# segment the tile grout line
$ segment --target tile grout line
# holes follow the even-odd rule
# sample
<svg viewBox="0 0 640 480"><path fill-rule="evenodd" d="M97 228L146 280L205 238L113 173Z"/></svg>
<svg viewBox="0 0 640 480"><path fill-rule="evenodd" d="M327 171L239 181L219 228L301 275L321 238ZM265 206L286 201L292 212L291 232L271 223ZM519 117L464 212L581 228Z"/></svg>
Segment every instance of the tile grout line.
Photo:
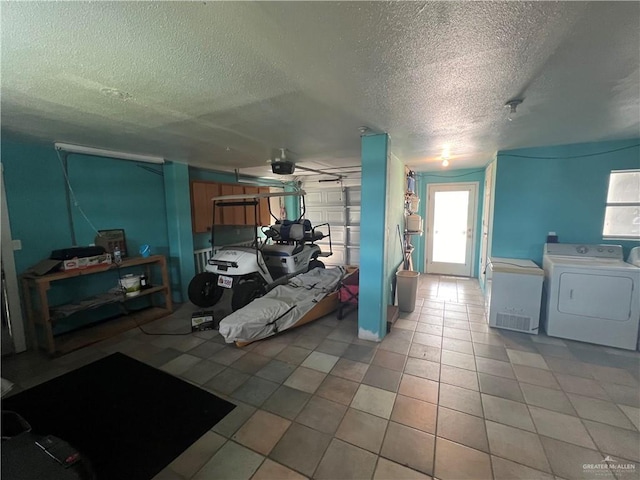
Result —
<svg viewBox="0 0 640 480"><path fill-rule="evenodd" d="M561 390L570 403L572 407L576 413L576 417L580 422L580 423L586 432L588 437L596 448L596 451L605 457L606 453L601 450L601 448L596 441L584 422L584 420L579 414L573 403L568 395L568 392L565 391L562 384L558 380L556 376L557 372L550 370L552 375L556 381L560 386L562 390ZM607 395L607 398L611 399L611 403L615 404L609 396L608 392L604 391ZM616 477L608 467L607 469ZM599 383L593 378L589 380L595 381ZM568 441L564 443L569 443ZM546 450L545 453L546 456ZM580 378L582 377L577 377ZM592 397L587 397L590 398Z"/></svg>
<svg viewBox="0 0 640 480"><path fill-rule="evenodd" d="M475 353L475 347L473 347L474 357L474 362L476 366L476 380L478 383L480 401L480 405L482 412L482 417L485 429L485 436L487 443L490 467L492 478L495 479L495 475L492 457L493 455L489 438L487 426L487 422L482 394L479 377L477 369L478 368L477 361L477 356Z"/></svg>
<svg viewBox="0 0 640 480"><path fill-rule="evenodd" d="M436 415L434 433L434 445L432 461L432 477L435 478L436 468L437 438L438 440L438 428L440 412L440 405L441 383L441 376L443 341L444 336L441 336L440 349L440 355L438 363L438 393L436 401ZM443 322L442 331L444 335L444 313L446 306L446 301L443 305Z"/></svg>
<svg viewBox="0 0 640 480"><path fill-rule="evenodd" d="M376 459L374 471L372 477L374 476L380 459L381 457L393 462L397 463L392 460L387 458L382 455L382 452L389 428L391 421L391 417L396 404L399 393L400 385L402 381L402 376L404 376L404 368L405 368L409 358L409 352L411 348L412 340L409 341L409 349L406 354L400 379L400 383L394 399L394 403L391 410L389 417L387 420L384 433L382 437L382 442ZM411 339L415 336L415 329L411 335ZM405 466L409 469L411 467ZM392 329L393 332L393 326Z"/></svg>

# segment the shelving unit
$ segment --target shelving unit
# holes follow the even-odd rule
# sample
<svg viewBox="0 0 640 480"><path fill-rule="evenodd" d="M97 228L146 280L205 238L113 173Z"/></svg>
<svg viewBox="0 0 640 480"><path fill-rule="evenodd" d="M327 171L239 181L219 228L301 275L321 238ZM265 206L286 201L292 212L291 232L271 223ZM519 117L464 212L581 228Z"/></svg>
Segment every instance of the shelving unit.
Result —
<svg viewBox="0 0 640 480"><path fill-rule="evenodd" d="M405 200L404 204L405 212L405 225L403 238L404 244L403 246L404 250L404 264L403 266L405 270L413 270L412 259L412 255L414 248L411 242L412 236L423 236L422 224L420 224L420 230L410 229L409 221L409 217L417 213L419 202L419 198L412 190L408 190L405 194Z"/></svg>
<svg viewBox="0 0 640 480"><path fill-rule="evenodd" d="M59 272L41 276L26 274L21 277L29 329L33 344L45 350L51 355L62 354L105 339L122 332L165 316L173 311L169 279L165 257L161 255L146 257L137 257L123 260L119 266L112 264ZM54 307L49 306L48 291L53 283L81 276L90 276L118 269L126 270L132 267L143 267L148 278L160 279L157 285L141 291L139 295L132 297L126 297L121 294L103 294L72 305L72 314L112 304L120 304L126 313L125 303L131 300L147 297L151 299L152 306L143 310L124 314L120 317L55 336L53 332L53 323L56 319L56 309L60 310L60 306ZM162 302L158 304L155 299L162 297Z"/></svg>

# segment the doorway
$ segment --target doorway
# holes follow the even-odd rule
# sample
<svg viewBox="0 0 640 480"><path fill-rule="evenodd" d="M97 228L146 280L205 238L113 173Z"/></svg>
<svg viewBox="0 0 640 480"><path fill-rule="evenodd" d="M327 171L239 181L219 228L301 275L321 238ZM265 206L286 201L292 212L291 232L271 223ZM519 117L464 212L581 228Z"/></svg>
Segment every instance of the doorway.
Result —
<svg viewBox="0 0 640 480"><path fill-rule="evenodd" d="M19 294L19 290L14 258L13 245L7 205L5 187L2 168L0 168L0 250L0 261L2 269L2 327L1 331L2 337L2 353L9 352L21 352L26 350L26 340Z"/></svg>
<svg viewBox="0 0 640 480"><path fill-rule="evenodd" d="M454 184L430 184L427 188L428 215L426 259L425 272L433 274L464 276L471 277L473 272L477 193L478 187L477 183L456 183Z"/></svg>
<svg viewBox="0 0 640 480"><path fill-rule="evenodd" d="M494 163L490 163L486 168L483 195L483 204L482 221L481 234L480 257L480 265L479 278L481 287L485 289L486 273L488 262L490 254L491 234L490 225L492 225L493 203L493 173Z"/></svg>

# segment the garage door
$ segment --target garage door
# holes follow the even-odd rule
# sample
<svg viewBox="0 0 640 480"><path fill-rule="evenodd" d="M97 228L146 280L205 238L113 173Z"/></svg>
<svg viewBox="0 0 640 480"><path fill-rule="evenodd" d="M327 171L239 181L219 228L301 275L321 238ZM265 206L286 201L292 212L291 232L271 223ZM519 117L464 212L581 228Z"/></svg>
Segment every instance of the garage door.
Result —
<svg viewBox="0 0 640 480"><path fill-rule="evenodd" d="M360 251L360 210L361 188L357 187L331 188L316 189L305 187L306 194L306 211L305 218L309 219L313 225L329 223L331 228L333 252L332 256L322 259L326 265L359 265ZM322 246L323 251L329 251L329 244L327 239L317 243Z"/></svg>

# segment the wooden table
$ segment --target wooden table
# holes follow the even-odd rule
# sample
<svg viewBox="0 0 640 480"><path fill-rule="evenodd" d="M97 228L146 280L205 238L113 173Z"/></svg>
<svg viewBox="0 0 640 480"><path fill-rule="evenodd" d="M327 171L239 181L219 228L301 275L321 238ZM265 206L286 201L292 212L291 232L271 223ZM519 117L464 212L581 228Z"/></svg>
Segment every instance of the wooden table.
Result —
<svg viewBox="0 0 640 480"><path fill-rule="evenodd" d="M32 274L23 274L21 279L28 322L29 331L33 344L45 350L52 355L65 353L102 340L170 314L173 310L170 285L166 259L161 254L147 257L134 257L123 260L120 264L100 265L87 268L64 271L39 276ZM128 314L85 328L54 336L52 321L52 309L49 304L48 291L53 283L82 276L90 277L104 272L120 270L123 276L130 267L141 267L145 269L147 278L160 278L160 283L141 291L139 295L132 297L127 297L123 294L112 295L112 300L108 299L102 301L99 306L125 302L146 296L150 296L152 307ZM85 308L80 306L78 311L100 307L92 306ZM162 303L156 303L156 298L162 298Z"/></svg>

